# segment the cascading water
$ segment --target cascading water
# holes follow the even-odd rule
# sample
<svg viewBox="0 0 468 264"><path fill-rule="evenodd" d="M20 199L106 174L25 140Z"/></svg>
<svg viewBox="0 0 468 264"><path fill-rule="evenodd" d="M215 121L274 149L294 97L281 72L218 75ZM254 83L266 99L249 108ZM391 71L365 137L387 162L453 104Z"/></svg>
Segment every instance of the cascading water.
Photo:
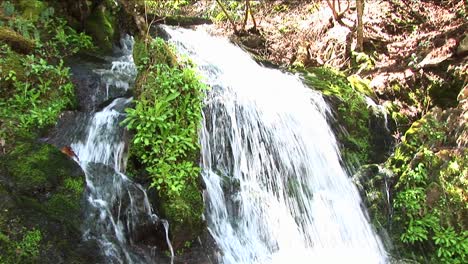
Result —
<svg viewBox="0 0 468 264"><path fill-rule="evenodd" d="M155 259L151 252L152 250L143 246L136 246L134 240L141 226L150 226L154 229L165 220L160 220L153 212L144 189L139 185L134 183L123 174L126 164L126 145L124 141L124 130L119 124L124 117L122 113L132 98L117 98L102 110L93 114L86 125L84 137L76 140L71 145L86 176L87 189L86 194L87 204L85 212L85 224L84 239L89 240L96 240L105 258L106 263L155 263ZM122 48L120 57L112 58L112 66L108 69L98 69L94 70L101 78L106 87L106 96L117 90L127 90L135 78L136 72L132 57L133 38L127 37L121 41Z"/></svg>
<svg viewBox="0 0 468 264"><path fill-rule="evenodd" d="M206 186L206 214L209 230L221 250L220 262L228 263L386 263L386 254L379 239L370 226L361 207L361 201L357 190L341 166L336 140L326 120L329 110L321 95L305 87L297 77L257 65L246 53L226 40L209 36L204 32L164 27L172 43L195 62L211 89L208 93L205 104L203 127L201 134L203 176Z"/></svg>

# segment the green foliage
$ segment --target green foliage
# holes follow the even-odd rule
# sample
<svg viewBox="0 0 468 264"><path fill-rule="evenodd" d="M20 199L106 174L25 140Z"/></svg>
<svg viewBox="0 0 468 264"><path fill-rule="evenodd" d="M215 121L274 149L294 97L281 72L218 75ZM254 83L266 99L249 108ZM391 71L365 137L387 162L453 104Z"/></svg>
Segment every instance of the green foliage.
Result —
<svg viewBox="0 0 468 264"><path fill-rule="evenodd" d="M436 230L435 234L433 238L434 242L437 247L437 258L443 263L454 263L459 264L466 263L466 260L468 252L468 231L463 231L460 235L451 227Z"/></svg>
<svg viewBox="0 0 468 264"><path fill-rule="evenodd" d="M49 64L46 60L38 56L33 55L21 56L20 61L22 68L20 74L10 68L7 73L3 73L3 67L0 68L0 90L4 93L0 100L0 137L6 137L14 134L20 131L27 131L33 128L41 128L53 124L62 110L69 106L73 105L74 88L69 78L69 69L63 66L63 60L56 65ZM0 53L6 55L6 57L15 56L7 46L0 46ZM0 63L6 59L0 58ZM19 74L23 78L18 78Z"/></svg>
<svg viewBox="0 0 468 264"><path fill-rule="evenodd" d="M199 80L194 70L188 61L177 60L173 50L162 39L159 38L146 42L140 40L135 43L134 56L139 72L135 87L137 96L135 100L135 107L127 110L127 117L123 122L134 134L132 143L130 160L136 159L140 165L130 165L137 173L141 166L146 171L145 176L151 178L151 187L155 188L160 202L159 210L163 217L170 221L174 246L180 241L192 240L199 234L202 224L203 203L199 185L200 169L198 165L199 153L198 132L202 116L202 103L205 87Z"/></svg>
<svg viewBox="0 0 468 264"><path fill-rule="evenodd" d="M0 6L3 10L3 13L8 17L13 16L11 15L15 14L16 10L15 6L9 1L4 1Z"/></svg>
<svg viewBox="0 0 468 264"><path fill-rule="evenodd" d="M224 6L231 17L235 21L240 21L244 18L245 12L245 1L223 0L219 0ZM228 19L226 15L222 10L222 8L218 5L212 5L208 13L213 21L227 21ZM253 13L260 2L255 1L251 1L250 3ZM280 12L284 10L274 10L276 12ZM276 6L281 9L280 4ZM283 6L286 8L288 6Z"/></svg>
<svg viewBox="0 0 468 264"><path fill-rule="evenodd" d="M404 136L403 141L387 164L399 177L396 187L396 195L394 199L394 215L395 225L400 227L395 231L401 242L408 246L401 249L409 255L416 251L420 256L420 261L449 264L456 263L466 263L468 256L468 232L466 228L467 223L465 218L468 207L464 192L468 186L466 180L468 160L466 151L459 152L444 150L436 152L433 150L448 143L446 125L429 114L420 120L414 123Z"/></svg>
<svg viewBox="0 0 468 264"><path fill-rule="evenodd" d="M149 13L155 14L159 16L167 16L178 15L180 12L182 7L189 5L192 1L190 0L169 0L165 1L151 0L145 0L146 7Z"/></svg>
<svg viewBox="0 0 468 264"><path fill-rule="evenodd" d="M127 117L124 122L128 128L135 131L133 142L133 150L145 166L150 176L153 180L151 186L175 196L181 195L185 185L192 184L197 181L200 170L196 164L197 154L199 149L197 133L201 119L201 105L204 87L199 81L193 69L187 67L181 68L168 65L166 60L157 60L155 64L151 63L147 64L142 57L143 66L147 67L149 72L144 83L141 88L141 92L134 109L127 109ZM168 52L162 39L157 39L150 44L149 49L150 58L162 58L159 54Z"/></svg>
<svg viewBox="0 0 468 264"><path fill-rule="evenodd" d="M53 124L61 111L74 105L74 88L70 80L69 68L64 67L63 58L74 54L83 49L87 49L92 47L91 37L78 32L66 25L65 20L55 15L54 8L42 8L39 16L35 22L20 15L15 9L14 5L7 1L2 4L2 13L8 14L9 18L6 26L24 38L33 41L35 47L34 52L28 55L17 54L13 48L12 43L0 44L0 138L13 141L15 136L25 135Z"/></svg>
<svg viewBox="0 0 468 264"><path fill-rule="evenodd" d="M26 38L34 40L38 49L38 54L46 60L55 60L72 55L83 49L88 49L92 47L91 38L83 33L78 33L72 28L68 26L63 18L58 17L52 7L44 8L41 12L37 21L26 18L17 13L13 5L13 10L9 10L10 14L10 18L6 26L7 26L21 35ZM12 4L7 1L3 4L8 6Z"/></svg>

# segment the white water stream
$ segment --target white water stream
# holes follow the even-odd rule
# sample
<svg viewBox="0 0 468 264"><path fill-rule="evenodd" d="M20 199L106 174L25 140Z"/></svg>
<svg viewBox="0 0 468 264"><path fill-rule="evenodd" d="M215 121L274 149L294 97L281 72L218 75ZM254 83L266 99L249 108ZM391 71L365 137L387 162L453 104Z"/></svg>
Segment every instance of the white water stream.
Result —
<svg viewBox="0 0 468 264"><path fill-rule="evenodd" d="M195 62L206 83L211 86L205 102L203 126L200 136L203 176L206 186L205 198L208 226L220 249L220 262L228 264L277 263L349 263L370 264L387 263L387 258L381 242L370 226L361 207L361 200L357 190L340 164L340 156L335 138L327 122L329 110L321 95L304 86L297 77L280 71L261 67L239 48L220 38L212 37L200 30L196 31L164 27L179 52L187 55Z"/></svg>
<svg viewBox="0 0 468 264"><path fill-rule="evenodd" d="M141 186L133 182L124 174L125 170L127 157L126 144L124 140L124 130L120 123L124 117L123 110L131 102L132 98L117 98L102 110L93 114L86 126L86 134L83 138L72 143L71 147L77 156L77 160L85 172L87 189L86 194L87 204L85 212L85 224L84 239L89 240L96 240L105 259L105 263L155 263L151 249L136 246L133 239L138 228L143 225L150 226L155 230L160 220L167 232L168 227L164 220L159 219L152 209L145 191ZM122 48L120 57L111 58L112 64L109 69L95 69L94 71L100 75L109 96L109 89L120 89L127 90L137 74L132 55L133 38L127 37L121 41ZM167 241L171 250L170 243Z"/></svg>

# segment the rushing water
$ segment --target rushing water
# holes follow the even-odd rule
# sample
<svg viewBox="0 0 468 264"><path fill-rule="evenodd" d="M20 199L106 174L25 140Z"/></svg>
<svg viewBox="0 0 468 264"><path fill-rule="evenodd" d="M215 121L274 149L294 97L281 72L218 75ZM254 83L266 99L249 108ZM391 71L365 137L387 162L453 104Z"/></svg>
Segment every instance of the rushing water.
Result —
<svg viewBox="0 0 468 264"><path fill-rule="evenodd" d="M221 251L220 262L227 263L386 263L386 254L379 239L372 229L361 207L361 200L357 190L340 164L340 156L335 138L326 120L329 110L321 95L307 88L295 76L259 66L244 52L224 39L212 37L202 31L196 31L163 27L169 36L171 42L175 44L179 51L189 56L197 65L205 80L211 87L205 102L203 126L200 136L203 176L206 186L205 198L208 226Z"/></svg>
<svg viewBox="0 0 468 264"><path fill-rule="evenodd" d="M77 156L77 160L85 172L87 189L86 194L87 204L85 214L85 225L84 238L88 240L92 239L98 242L106 263L156 263L150 248L135 245L135 238L142 226L156 229L159 224L168 227L166 223L153 213L145 191L141 186L132 182L124 173L126 165L126 145L124 141L124 130L119 124L123 119L123 110L130 102L132 98L117 98L99 112L93 113L87 122L84 136L70 145ZM132 57L132 50L133 40L128 36L121 41L122 48L118 57L109 58L112 60L110 68L93 70L100 76L106 88L106 97L110 94L109 90L115 91L128 89L135 78L136 72Z"/></svg>

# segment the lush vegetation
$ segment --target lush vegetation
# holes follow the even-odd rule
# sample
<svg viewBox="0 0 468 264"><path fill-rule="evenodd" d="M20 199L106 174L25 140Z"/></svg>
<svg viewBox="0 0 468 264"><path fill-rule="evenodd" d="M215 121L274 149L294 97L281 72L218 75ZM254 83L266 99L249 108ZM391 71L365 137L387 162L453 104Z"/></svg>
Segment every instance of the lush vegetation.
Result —
<svg viewBox="0 0 468 264"><path fill-rule="evenodd" d="M123 123L134 133L131 149L131 153L145 169L151 181L151 186L157 189L158 195L163 201L160 206L163 216L169 219L175 233L188 228L190 233L195 234L199 232L203 207L199 185L200 169L198 165L199 160L198 130L201 123L202 101L205 87L199 80L189 61L176 58L172 49L159 37L146 43L142 41L135 44L134 55L139 71L136 89L137 95L134 108L127 109L127 116Z"/></svg>
<svg viewBox="0 0 468 264"><path fill-rule="evenodd" d="M400 241L409 247L402 250L409 255L417 251L423 251L426 255L417 257L422 261L426 260L432 263L466 263L468 259L468 236L466 215L467 205L465 193L468 187L466 176L468 172L468 162L466 149L459 151L445 147L454 143L450 133L451 125L449 124L450 114L439 110L428 114L422 119L414 123L406 133L402 143L396 150L394 156L389 160L388 165L391 170L398 175L398 182L396 188L394 226L400 226L395 233Z"/></svg>
<svg viewBox="0 0 468 264"><path fill-rule="evenodd" d="M377 2L366 1L368 15L362 28L362 5L354 8L344 4L353 1L242 1L218 0L206 5L202 14L195 13L220 24L224 32L258 36L251 50L255 55L288 67L292 65L301 68L306 83L322 92L331 104L337 121L346 131L337 129L344 159L353 165L385 161L387 153L375 147L378 134L372 126L375 115L366 102L366 96L381 102L386 101L389 114L397 123L394 138L401 141L387 162L366 166L372 175L363 183L375 226L387 229L395 245L395 253L425 263L467 263L468 248L466 182L467 168L466 133L466 64L457 58L467 53L462 46L466 11L462 1L385 1L387 10L377 17L373 9ZM148 24L162 21L160 17L179 16L201 1L189 0L121 0L122 9L111 0L99 1L73 1L9 0L0 3L0 196L2 213L0 217L0 263L36 263L44 251L55 247L71 254L73 250L58 233L79 235L79 202L84 180L69 176L71 163L52 147L30 142L54 123L61 111L75 107L75 93L64 58L96 44L104 54L109 52L121 26L130 31L149 35ZM133 132L129 169L137 181L147 182L157 194L156 205L159 214L171 222L172 239L176 247L194 238L202 228L203 201L201 196L198 161L199 150L197 134L200 122L204 86L199 81L190 62L177 57L173 50L160 39L141 38L135 45L134 56L139 72L135 87L135 106L128 110L124 124ZM325 23L315 23L314 15L326 6L332 11ZM384 77L380 87L372 87L364 77L375 78L380 70ZM136 17L123 19L117 17L123 9ZM338 67L341 71L327 67L310 67L326 65ZM464 143L455 137L465 134ZM394 46L394 39L406 40ZM304 27L309 18L314 22ZM348 77L342 72L355 73ZM147 27L139 25L143 20Z"/></svg>
<svg viewBox="0 0 468 264"><path fill-rule="evenodd" d="M3 1L0 5L0 201L2 199L0 221L0 263L10 264L23 263L55 262L54 255L56 251L67 254L65 261L71 260L76 240L80 235L79 227L81 195L84 189L84 179L79 176L71 176L77 165L53 146L35 142L36 138L43 133L45 129L53 125L62 111L73 108L75 104L75 91L71 81L69 68L65 66L64 59L84 49L93 47L90 37L68 26L64 18L56 14L55 9L42 1Z"/></svg>
<svg viewBox="0 0 468 264"><path fill-rule="evenodd" d="M55 16L53 8L43 7L38 14L36 19L25 18L17 11L12 3L7 1L2 3L1 11L8 21L0 21L0 81L0 139L13 141L16 135L26 136L32 132L50 125L54 124L60 112L74 104L74 88L70 80L69 69L64 66L63 58L76 53L81 49L90 48L92 45L90 37L78 32L66 25L65 21ZM23 43L29 43L28 47Z"/></svg>

